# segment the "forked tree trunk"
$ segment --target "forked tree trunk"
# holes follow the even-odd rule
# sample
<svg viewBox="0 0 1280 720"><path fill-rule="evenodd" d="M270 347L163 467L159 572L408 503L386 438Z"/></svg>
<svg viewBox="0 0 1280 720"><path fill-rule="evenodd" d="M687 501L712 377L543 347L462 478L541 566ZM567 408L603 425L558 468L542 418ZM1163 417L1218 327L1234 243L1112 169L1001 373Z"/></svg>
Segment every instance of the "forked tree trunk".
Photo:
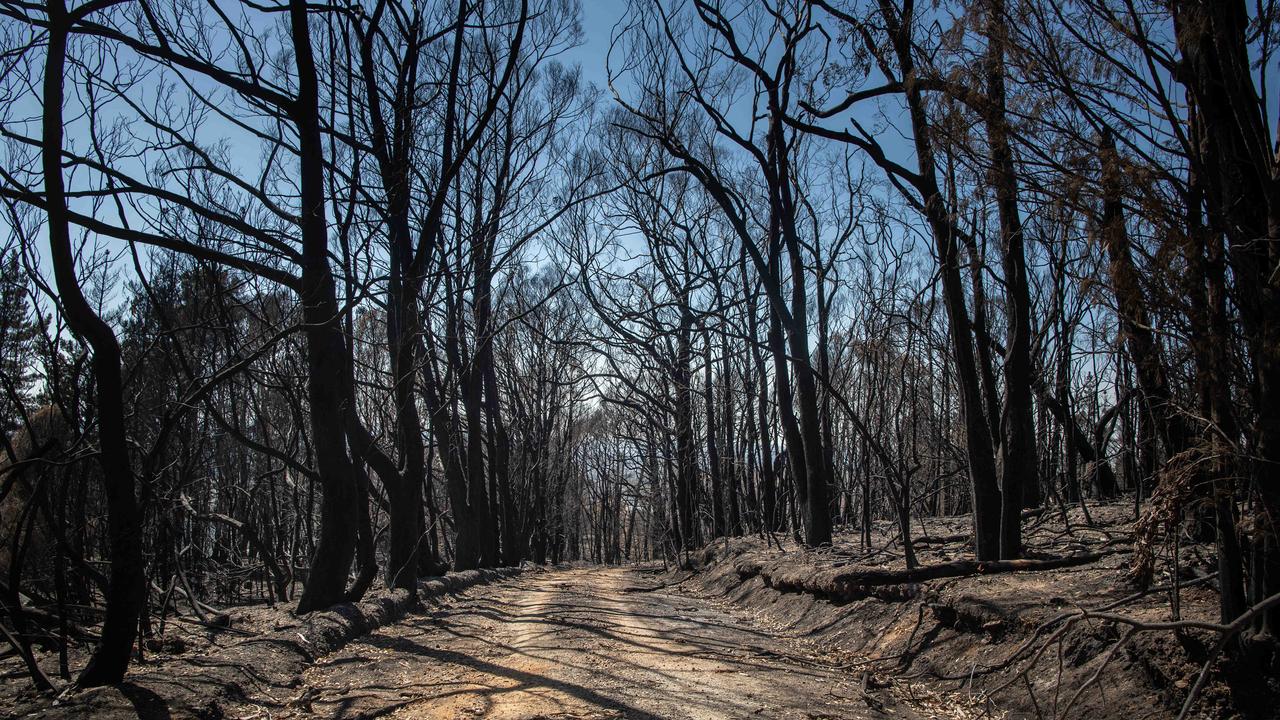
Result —
<svg viewBox="0 0 1280 720"><path fill-rule="evenodd" d="M915 66L911 24L896 18L890 34L899 71L905 80L904 94L909 115L918 167L916 187L921 196L924 215L933 237L942 283L943 301L947 314L956 378L959 387L970 482L976 557L980 560L995 560L1000 554L1002 500L998 483L991 428L986 412L973 341L973 329L968 312L964 285L960 273L957 237L961 234L955 225L939 187L932 138L932 130L922 89L914 82Z"/></svg>

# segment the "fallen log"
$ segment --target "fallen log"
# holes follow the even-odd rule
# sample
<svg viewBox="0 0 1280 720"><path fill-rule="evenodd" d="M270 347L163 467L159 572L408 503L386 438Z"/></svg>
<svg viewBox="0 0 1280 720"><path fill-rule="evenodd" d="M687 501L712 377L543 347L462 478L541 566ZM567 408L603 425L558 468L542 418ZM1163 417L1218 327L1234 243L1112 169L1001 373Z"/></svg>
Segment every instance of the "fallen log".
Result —
<svg viewBox="0 0 1280 720"><path fill-rule="evenodd" d="M962 560L902 570L875 568L855 568L801 564L783 560L767 562L752 557L742 558L735 563L735 570L742 580L758 576L769 586L782 591L806 592L843 600L861 599L870 595L886 595L872 588L918 584L931 580L1010 572L1038 571L1085 565L1101 559L1106 553L1085 553L1055 558L990 561ZM905 593L891 592L889 596L899 596Z"/></svg>

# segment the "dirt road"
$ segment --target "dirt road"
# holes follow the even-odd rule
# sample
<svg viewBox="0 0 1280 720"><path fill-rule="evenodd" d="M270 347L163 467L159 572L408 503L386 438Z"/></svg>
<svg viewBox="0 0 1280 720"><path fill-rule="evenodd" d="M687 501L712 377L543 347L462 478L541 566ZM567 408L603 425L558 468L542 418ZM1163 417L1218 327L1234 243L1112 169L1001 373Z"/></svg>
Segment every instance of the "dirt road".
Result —
<svg viewBox="0 0 1280 720"><path fill-rule="evenodd" d="M708 603L655 587L656 579L630 570L592 568L533 573L512 581L476 589L425 615L414 616L354 642L307 671L286 716L433 718L859 718L910 717L904 708L876 706L891 699L864 697L856 676L809 659L794 643L765 634Z"/></svg>

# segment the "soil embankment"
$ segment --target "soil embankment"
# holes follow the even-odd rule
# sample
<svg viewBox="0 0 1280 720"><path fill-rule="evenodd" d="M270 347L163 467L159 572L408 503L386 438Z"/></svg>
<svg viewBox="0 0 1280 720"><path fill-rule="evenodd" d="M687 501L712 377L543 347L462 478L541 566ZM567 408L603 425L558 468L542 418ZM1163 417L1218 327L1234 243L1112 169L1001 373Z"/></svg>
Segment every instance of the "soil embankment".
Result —
<svg viewBox="0 0 1280 720"><path fill-rule="evenodd" d="M834 547L809 553L781 539L744 538L710 545L692 561L697 570L682 577L681 592L745 615L766 631L801 641L852 673L867 673L878 683L924 683L947 698L975 698L1009 718L1176 718L1219 636L1211 631L1192 628L1173 630L1156 628L1173 620L1173 588L1177 586L1178 621L1218 622L1212 546L1184 541L1176 565L1166 553L1157 558L1155 584L1143 592L1129 578L1133 545L1131 504L1091 504L1087 520L1079 508L1030 519L1025 537L1031 562L976 564L966 543L968 518L934 518L915 528L919 569L906 572L892 527L885 523L865 550L854 536L837 536ZM1217 657L1190 718L1274 718L1280 692L1275 658L1259 656L1231 663Z"/></svg>

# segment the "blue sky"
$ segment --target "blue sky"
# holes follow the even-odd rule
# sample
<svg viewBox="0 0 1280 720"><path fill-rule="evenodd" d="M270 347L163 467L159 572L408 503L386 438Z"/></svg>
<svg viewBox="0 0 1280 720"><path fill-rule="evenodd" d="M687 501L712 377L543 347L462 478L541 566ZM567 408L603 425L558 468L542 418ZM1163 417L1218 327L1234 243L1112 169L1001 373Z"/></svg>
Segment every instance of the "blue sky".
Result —
<svg viewBox="0 0 1280 720"><path fill-rule="evenodd" d="M582 0L582 13L583 45L566 55L566 62L578 62L581 66L584 79L595 84L602 89L608 88L605 67L605 59L608 52L612 28L626 12L627 4L626 0Z"/></svg>

